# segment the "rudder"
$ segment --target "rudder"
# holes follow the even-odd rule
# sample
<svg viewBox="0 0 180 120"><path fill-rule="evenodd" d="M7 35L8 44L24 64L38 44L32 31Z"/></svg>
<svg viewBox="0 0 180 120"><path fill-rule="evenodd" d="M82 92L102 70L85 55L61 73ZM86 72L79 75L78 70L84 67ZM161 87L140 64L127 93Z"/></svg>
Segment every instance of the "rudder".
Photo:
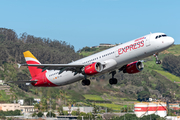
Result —
<svg viewBox="0 0 180 120"><path fill-rule="evenodd" d="M27 64L41 64L34 56L30 51L25 51L27 52L23 52L25 59ZM36 77L38 74L42 72L42 69L40 69L36 67L28 66L28 68L30 72L32 78Z"/></svg>

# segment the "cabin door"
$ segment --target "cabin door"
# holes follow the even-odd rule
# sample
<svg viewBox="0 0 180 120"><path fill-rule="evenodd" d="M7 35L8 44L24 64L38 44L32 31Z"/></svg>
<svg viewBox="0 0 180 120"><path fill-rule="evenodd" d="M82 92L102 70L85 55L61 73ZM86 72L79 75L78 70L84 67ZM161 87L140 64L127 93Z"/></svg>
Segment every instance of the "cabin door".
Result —
<svg viewBox="0 0 180 120"><path fill-rule="evenodd" d="M146 42L146 47L149 47L151 45L150 42L151 35L149 35L145 38Z"/></svg>

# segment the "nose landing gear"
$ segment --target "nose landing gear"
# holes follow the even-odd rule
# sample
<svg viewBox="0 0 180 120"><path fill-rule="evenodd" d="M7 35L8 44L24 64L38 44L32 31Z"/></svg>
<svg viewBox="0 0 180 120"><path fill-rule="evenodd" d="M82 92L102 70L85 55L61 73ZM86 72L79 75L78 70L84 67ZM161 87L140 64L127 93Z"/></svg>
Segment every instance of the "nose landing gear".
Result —
<svg viewBox="0 0 180 120"><path fill-rule="evenodd" d="M114 76L116 73L116 71L113 71L108 74L112 74L112 77L113 78L109 79L109 84L114 85L112 84L117 84L117 80L118 79L114 78Z"/></svg>
<svg viewBox="0 0 180 120"><path fill-rule="evenodd" d="M155 53L154 56L156 60L156 64L161 64L161 62L158 58L158 53Z"/></svg>

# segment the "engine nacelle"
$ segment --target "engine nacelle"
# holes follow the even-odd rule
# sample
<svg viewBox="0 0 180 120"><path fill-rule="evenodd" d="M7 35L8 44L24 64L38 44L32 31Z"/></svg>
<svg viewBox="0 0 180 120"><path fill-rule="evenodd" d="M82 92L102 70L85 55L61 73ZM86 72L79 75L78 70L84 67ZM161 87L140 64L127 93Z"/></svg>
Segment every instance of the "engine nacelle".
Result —
<svg viewBox="0 0 180 120"><path fill-rule="evenodd" d="M83 73L87 75L94 75L102 71L103 68L101 63L97 62L95 62L91 64L84 67Z"/></svg>
<svg viewBox="0 0 180 120"><path fill-rule="evenodd" d="M132 74L137 73L143 70L144 66L144 64L143 63L139 61L136 61L131 63L127 65L126 66L126 67L123 72L125 73Z"/></svg>

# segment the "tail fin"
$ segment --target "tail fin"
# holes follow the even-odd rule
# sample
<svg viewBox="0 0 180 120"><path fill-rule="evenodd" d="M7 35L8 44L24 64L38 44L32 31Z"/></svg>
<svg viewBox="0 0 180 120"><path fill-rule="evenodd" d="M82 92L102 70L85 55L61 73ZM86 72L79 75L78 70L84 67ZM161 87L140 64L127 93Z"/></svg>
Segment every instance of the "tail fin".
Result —
<svg viewBox="0 0 180 120"><path fill-rule="evenodd" d="M23 53L27 64L41 64L34 56L30 51L27 51ZM42 69L40 69L36 67L28 66L30 73L32 78L36 77L38 74L42 72Z"/></svg>

